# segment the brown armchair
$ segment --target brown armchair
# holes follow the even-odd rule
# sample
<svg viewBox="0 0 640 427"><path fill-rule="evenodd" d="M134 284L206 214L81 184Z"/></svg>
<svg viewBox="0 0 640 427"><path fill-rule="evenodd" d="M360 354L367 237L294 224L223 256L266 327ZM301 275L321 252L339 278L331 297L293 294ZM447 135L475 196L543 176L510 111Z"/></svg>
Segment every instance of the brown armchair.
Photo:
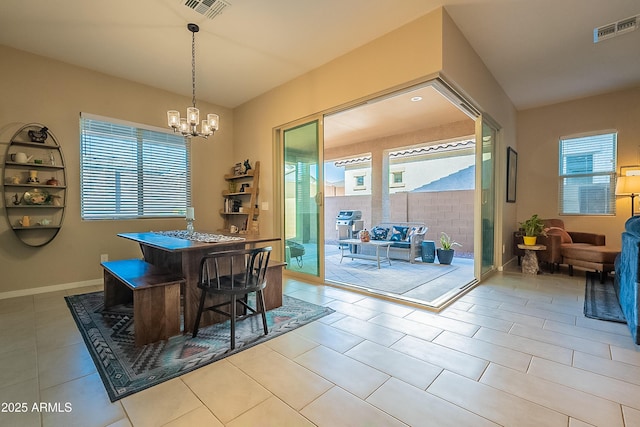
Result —
<svg viewBox="0 0 640 427"><path fill-rule="evenodd" d="M564 263L562 248L585 246L605 246L605 235L586 232L578 232L566 231L563 220L559 219L544 219L545 229L547 236L538 236L537 243L546 246L546 250L542 251L537 251L539 261L547 264L551 273L559 268L559 265ZM523 244L522 234L521 230L514 232L513 245L513 252L518 258L518 266L521 262L521 259L524 255L524 250L518 248L518 244Z"/></svg>

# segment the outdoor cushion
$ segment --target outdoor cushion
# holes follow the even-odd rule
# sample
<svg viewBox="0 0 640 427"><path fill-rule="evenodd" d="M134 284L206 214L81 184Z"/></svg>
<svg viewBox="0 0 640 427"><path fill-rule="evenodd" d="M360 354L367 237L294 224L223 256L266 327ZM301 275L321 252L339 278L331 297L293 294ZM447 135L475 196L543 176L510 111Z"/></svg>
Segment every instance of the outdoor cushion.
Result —
<svg viewBox="0 0 640 427"><path fill-rule="evenodd" d="M410 249L411 245L409 242L403 241L396 241L390 245L390 247L395 248L399 248Z"/></svg>
<svg viewBox="0 0 640 427"><path fill-rule="evenodd" d="M390 239L388 240L395 241L402 241L406 239L407 232L409 227L397 226L394 225L392 228L392 234Z"/></svg>
<svg viewBox="0 0 640 427"><path fill-rule="evenodd" d="M411 237L415 234L420 232L422 228L423 227L412 227L406 235L406 236L405 240L408 242L410 241Z"/></svg>
<svg viewBox="0 0 640 427"><path fill-rule="evenodd" d="M384 227L374 227L371 231L371 239L374 240L386 240L388 235L389 229Z"/></svg>

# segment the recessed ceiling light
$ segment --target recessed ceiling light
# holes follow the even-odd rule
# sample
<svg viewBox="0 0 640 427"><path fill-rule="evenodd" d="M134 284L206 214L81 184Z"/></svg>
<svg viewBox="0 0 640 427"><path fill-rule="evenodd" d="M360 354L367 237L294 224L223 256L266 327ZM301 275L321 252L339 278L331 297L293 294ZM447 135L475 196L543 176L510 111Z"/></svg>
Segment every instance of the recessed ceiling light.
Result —
<svg viewBox="0 0 640 427"><path fill-rule="evenodd" d="M410 99L413 102L417 102L422 100L423 98L420 96L415 96Z"/></svg>

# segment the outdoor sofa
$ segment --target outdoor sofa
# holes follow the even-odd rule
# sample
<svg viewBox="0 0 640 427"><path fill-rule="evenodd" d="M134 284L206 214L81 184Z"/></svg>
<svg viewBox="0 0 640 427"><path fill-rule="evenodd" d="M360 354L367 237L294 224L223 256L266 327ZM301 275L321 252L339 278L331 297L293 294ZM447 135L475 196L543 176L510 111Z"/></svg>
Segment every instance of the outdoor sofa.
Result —
<svg viewBox="0 0 640 427"><path fill-rule="evenodd" d="M370 235L372 240L384 240L392 242L389 249L389 258L408 261L413 264L416 258L421 257L421 246L428 228L424 223L418 222L385 222L377 225L370 230ZM361 246L362 254L371 255L375 255L375 247Z"/></svg>

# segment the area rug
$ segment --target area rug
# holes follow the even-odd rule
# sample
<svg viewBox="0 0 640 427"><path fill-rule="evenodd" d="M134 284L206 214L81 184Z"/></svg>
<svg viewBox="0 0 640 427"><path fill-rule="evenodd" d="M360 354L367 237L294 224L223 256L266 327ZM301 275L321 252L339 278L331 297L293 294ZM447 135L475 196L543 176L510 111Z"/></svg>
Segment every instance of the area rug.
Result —
<svg viewBox="0 0 640 427"><path fill-rule="evenodd" d="M282 306L267 312L268 335L264 335L261 318L254 316L236 323L236 349L230 350L229 321L201 328L196 338L191 338L191 334L180 335L167 340L139 347L134 344L132 305L120 305L104 311L103 291L66 297L67 303L112 402L168 380L179 376L283 334L333 312L333 310L284 295Z"/></svg>
<svg viewBox="0 0 640 427"><path fill-rule="evenodd" d="M607 278L604 283L600 283L600 274L587 271L586 278L584 310L584 316L591 318L622 323L627 323L619 303L617 295L613 284L611 278Z"/></svg>

